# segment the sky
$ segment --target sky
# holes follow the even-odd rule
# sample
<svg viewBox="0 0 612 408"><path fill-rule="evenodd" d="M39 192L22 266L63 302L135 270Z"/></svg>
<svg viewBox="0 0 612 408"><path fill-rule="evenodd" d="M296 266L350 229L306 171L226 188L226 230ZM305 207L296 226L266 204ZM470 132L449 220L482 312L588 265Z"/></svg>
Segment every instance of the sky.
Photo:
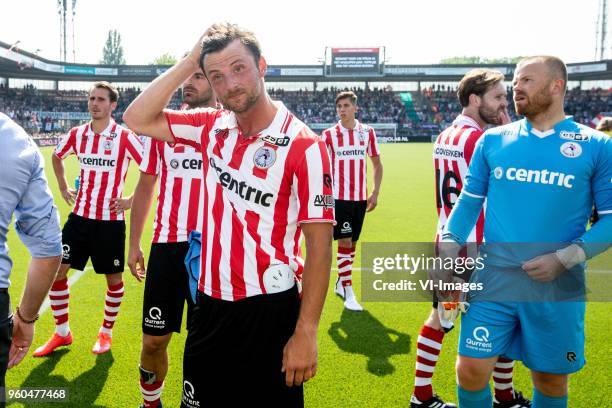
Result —
<svg viewBox="0 0 612 408"><path fill-rule="evenodd" d="M310 0L306 2L254 0L197 1L187 0L158 1L114 0L96 1L76 0L75 34L77 63L98 63L102 57L102 51L109 29L116 29L120 32L127 64L147 64L166 52L178 57L191 48L210 23L221 21L237 23L257 34L268 64L320 64L326 46L358 47L385 46L387 64L434 64L447 57L473 55L489 58L541 54L557 55L569 63L595 60L595 36L599 0L421 0L352 0L348 1ZM0 25L0 40L10 44L20 40L19 47L51 60L59 60L59 19L56 0L3 0L3 21ZM68 46L68 61L72 63L72 47Z"/></svg>

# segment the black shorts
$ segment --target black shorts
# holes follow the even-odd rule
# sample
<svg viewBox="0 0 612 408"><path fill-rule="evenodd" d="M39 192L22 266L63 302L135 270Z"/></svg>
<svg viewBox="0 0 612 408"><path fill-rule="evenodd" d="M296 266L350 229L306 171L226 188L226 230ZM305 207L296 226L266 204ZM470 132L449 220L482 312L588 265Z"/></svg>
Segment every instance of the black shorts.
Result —
<svg viewBox="0 0 612 408"><path fill-rule="evenodd" d="M70 264L71 268L83 271L90 256L95 272L101 274L110 274L124 272L125 246L125 220L97 220L85 218L71 212L62 230L62 239L63 249L62 264Z"/></svg>
<svg viewBox="0 0 612 408"><path fill-rule="evenodd" d="M285 374L281 372L284 347L295 330L300 304L297 286L287 291L273 294L256 296L233 302L217 299L198 293L198 299L190 317L183 361L183 391L181 408L216 406L210 402L223 398L224 406L303 407L303 386L289 387L285 385Z"/></svg>
<svg viewBox="0 0 612 408"><path fill-rule="evenodd" d="M146 335L161 336L173 332L179 333L182 321L184 302L188 301L188 312L192 305L192 301L189 292L188 274L184 263L189 247L189 243L185 242L177 243L152 243L147 269L143 303L142 330Z"/></svg>
<svg viewBox="0 0 612 408"><path fill-rule="evenodd" d="M335 216L336 224L334 227L334 239L336 240L342 238L351 238L354 243L359 240L360 235L364 220L367 207L367 201L357 201L335 200Z"/></svg>

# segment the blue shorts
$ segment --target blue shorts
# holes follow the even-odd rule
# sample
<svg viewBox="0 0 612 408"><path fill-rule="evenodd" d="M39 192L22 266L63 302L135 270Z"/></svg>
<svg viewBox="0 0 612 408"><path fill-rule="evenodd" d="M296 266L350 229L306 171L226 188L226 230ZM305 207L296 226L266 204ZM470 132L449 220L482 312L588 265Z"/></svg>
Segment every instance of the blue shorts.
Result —
<svg viewBox="0 0 612 408"><path fill-rule="evenodd" d="M459 355L476 358L488 358L503 355L516 360L520 360L530 369L540 372L556 374L568 374L580 370L585 364L584 348L585 338L584 332L585 302L506 302L478 301L471 304L467 312L462 316L459 346Z"/></svg>

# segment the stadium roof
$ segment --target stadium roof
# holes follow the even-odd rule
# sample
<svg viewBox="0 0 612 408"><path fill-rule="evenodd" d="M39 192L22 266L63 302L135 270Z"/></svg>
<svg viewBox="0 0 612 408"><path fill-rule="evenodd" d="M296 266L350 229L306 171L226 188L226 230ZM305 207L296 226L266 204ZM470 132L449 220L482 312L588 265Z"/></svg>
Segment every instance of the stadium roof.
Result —
<svg viewBox="0 0 612 408"><path fill-rule="evenodd" d="M169 66L153 65L107 65L75 64L49 60L19 49L0 40L0 77L60 81L91 81L106 80L112 82L149 82L169 68ZM331 76L328 65L283 65L281 66L269 66L265 79L270 82L323 82L364 81L375 82L458 81L469 70L484 65L384 65L380 75L354 76ZM612 80L612 60L568 64L569 79L573 81L594 80ZM514 71L514 64L496 64L486 66L500 71L506 75L506 79L511 79Z"/></svg>

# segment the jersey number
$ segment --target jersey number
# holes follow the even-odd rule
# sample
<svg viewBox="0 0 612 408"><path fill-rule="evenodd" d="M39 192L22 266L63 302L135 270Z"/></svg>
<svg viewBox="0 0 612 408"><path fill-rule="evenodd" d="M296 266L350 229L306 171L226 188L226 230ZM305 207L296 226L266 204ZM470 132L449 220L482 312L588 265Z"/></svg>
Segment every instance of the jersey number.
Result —
<svg viewBox="0 0 612 408"><path fill-rule="evenodd" d="M436 200L437 208L442 208L442 204L448 208L452 208L456 200L457 199L451 200L451 195L455 195L456 198L460 195L461 191L457 186L461 181L459 177L451 170L447 171L444 175L441 185L440 182L440 169L436 169ZM454 181L453 185L449 182L452 180Z"/></svg>

